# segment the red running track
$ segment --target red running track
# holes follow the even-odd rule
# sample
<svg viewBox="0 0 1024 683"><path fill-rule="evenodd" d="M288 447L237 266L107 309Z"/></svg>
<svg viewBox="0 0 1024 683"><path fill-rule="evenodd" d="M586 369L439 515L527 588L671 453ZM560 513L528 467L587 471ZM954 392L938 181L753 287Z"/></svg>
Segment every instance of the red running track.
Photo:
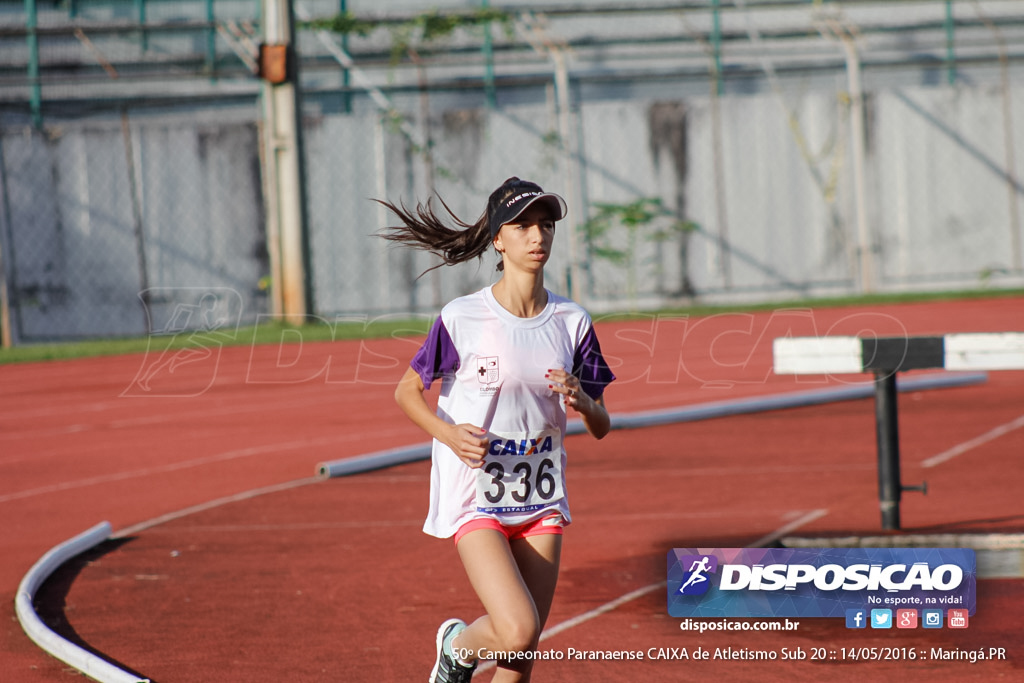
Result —
<svg viewBox="0 0 1024 683"><path fill-rule="evenodd" d="M324 483L308 481L317 462L423 441L392 404L391 392L418 341L392 339L347 343L192 349L175 357L132 356L0 367L0 551L0 590L6 617L0 652L4 681L54 681L67 677L66 666L36 649L13 618L13 597L20 578L46 550L102 520L136 532L61 570L39 595L40 614L66 636L156 681L418 680L430 670L435 625L452 614L471 619L479 610L450 545L419 532L426 505L426 462ZM567 532L563 569L549 627L555 627L663 580L669 547L747 545L800 521L799 535L876 534L879 528L872 405L868 400L612 434L602 442L572 436L569 478L575 523ZM865 646L1007 648L1007 661L965 662L738 661L542 662L536 680L669 680L708 675L727 680L821 680L899 675L928 681L1022 679L1022 581L1000 578L980 583L978 612L965 632L852 633L832 620L803 620L797 633L686 633L666 614L664 591L655 589L552 636L541 645L554 651L668 648L825 649ZM597 324L606 353L620 378L607 393L612 411L627 412L820 387L823 378L774 377L770 372L772 338L783 335L884 334L1024 330L1024 298L714 316ZM907 532L1021 532L1024 520L1020 499L1024 429L1012 428L1024 412L1024 372L994 372L984 385L901 396L904 482L929 481L930 495L904 498L903 523ZM933 468L922 468L924 461L986 434L998 435ZM182 510L276 484L283 489L175 517ZM829 378L832 385L865 377Z"/></svg>

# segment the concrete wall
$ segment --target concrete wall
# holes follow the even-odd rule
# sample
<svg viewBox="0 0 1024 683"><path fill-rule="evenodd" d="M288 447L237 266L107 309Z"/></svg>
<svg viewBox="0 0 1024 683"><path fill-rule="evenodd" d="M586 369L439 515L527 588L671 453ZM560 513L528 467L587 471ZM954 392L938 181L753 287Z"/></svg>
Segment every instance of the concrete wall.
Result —
<svg viewBox="0 0 1024 683"><path fill-rule="evenodd" d="M392 247L374 234L391 219L372 198L416 203L433 187L461 219L476 221L491 190L512 174L532 179L568 198L574 211L559 227L547 285L559 293L568 292L570 230L584 221L583 208L657 197L671 215L694 222L696 230L628 245L624 229L611 234L607 245L633 250L629 266L588 256L579 235L579 296L596 311L669 306L692 301L759 301L861 291L848 102L834 93L816 92L792 96L768 94L613 101L585 102L572 118L574 164L563 150L551 101L503 108L433 111L428 122L412 117L417 131L431 131L430 161L376 114L342 114L309 100L305 123L311 268L316 313L324 317L433 312L444 302L494 280L496 258L419 275L438 262L428 255ZM23 340L117 335L176 329L208 291L221 319L248 320L267 312L266 281L269 271L264 231L257 110L254 106L150 115L130 112L127 138L120 118L65 122L44 132L6 127L0 133L0 236L18 336ZM960 86L876 91L867 96L866 205L870 235L869 248L873 291L1021 285L1020 173L1007 164L1024 158L1024 113L999 88Z"/></svg>

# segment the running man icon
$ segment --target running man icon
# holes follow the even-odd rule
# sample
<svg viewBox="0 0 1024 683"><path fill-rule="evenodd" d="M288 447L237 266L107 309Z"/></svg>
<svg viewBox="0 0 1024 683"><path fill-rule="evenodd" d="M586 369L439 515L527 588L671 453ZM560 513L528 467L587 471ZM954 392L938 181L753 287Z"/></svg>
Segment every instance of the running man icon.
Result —
<svg viewBox="0 0 1024 683"><path fill-rule="evenodd" d="M678 592L685 595L701 594L707 591L708 586L701 584L706 584L709 580L707 574L716 571L717 567L717 558L709 555L702 555L704 556L694 557L688 570L689 574L685 581L681 585Z"/></svg>

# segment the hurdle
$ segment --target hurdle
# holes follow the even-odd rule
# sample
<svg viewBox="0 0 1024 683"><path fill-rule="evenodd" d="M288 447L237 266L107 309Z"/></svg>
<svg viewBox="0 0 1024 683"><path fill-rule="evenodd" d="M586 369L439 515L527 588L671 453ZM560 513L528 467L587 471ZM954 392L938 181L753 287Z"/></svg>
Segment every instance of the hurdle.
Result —
<svg viewBox="0 0 1024 683"><path fill-rule="evenodd" d="M901 482L900 469L896 375L901 371L939 368L952 371L1024 369L1024 332L1001 332L997 333L967 333L912 337L836 337L780 338L773 340L773 368L776 375L873 373L876 426L880 510L883 530L900 530L900 502L904 491L927 492L927 484L904 486Z"/></svg>

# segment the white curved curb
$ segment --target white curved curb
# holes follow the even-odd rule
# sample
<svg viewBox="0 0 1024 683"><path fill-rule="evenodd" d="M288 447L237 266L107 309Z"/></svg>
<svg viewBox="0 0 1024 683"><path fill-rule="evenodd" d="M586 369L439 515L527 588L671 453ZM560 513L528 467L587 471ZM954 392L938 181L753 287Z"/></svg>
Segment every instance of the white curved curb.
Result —
<svg viewBox="0 0 1024 683"><path fill-rule="evenodd" d="M103 522L77 536L54 547L39 559L22 579L15 598L15 609L23 630L38 646L51 655L65 662L86 675L102 683L149 683L147 679L142 679L119 668L63 638L47 627L36 614L33 604L35 593L48 577L67 560L88 550L111 537L111 526L109 522Z"/></svg>

